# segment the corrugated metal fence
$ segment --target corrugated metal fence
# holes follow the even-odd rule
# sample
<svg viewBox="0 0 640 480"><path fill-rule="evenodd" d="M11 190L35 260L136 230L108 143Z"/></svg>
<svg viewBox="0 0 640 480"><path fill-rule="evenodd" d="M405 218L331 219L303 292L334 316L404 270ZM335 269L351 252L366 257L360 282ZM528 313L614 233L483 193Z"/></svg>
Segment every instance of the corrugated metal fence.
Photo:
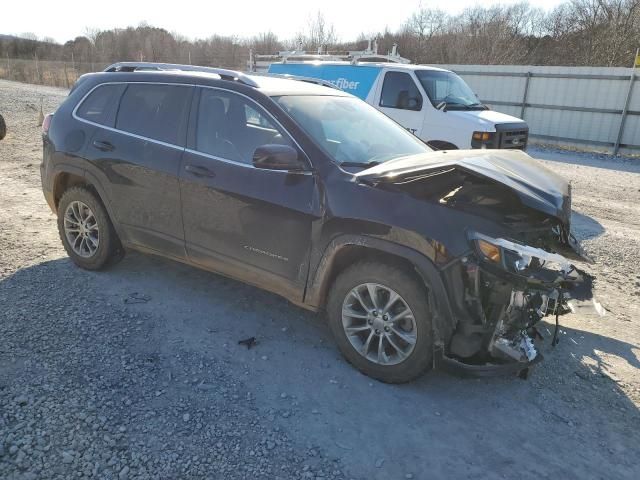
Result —
<svg viewBox="0 0 640 480"><path fill-rule="evenodd" d="M640 82L637 78L639 71L633 73L631 68L607 67L492 66L482 65L433 65L454 71L464 78L484 103L498 111L525 119L529 124L532 141L593 148L608 151L638 154L640 150Z"/></svg>

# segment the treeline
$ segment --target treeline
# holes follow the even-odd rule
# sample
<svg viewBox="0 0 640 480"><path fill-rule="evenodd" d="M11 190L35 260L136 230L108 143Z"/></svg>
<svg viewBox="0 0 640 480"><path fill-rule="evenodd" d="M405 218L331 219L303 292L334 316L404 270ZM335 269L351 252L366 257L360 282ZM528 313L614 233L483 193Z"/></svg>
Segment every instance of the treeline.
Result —
<svg viewBox="0 0 640 480"><path fill-rule="evenodd" d="M88 30L85 34L61 45L47 39L39 40L32 34L22 38L0 36L0 70L5 58L10 69L10 59L61 61L77 70L79 65L103 66L116 61L136 60L221 66L231 68L246 68L250 49L259 54L271 54L287 49L324 50L338 53L366 48L368 38L378 38L379 53L386 53L397 43L400 54L417 63L572 65L599 66L629 66L640 41L640 0L568 0L554 10L546 12L525 2L513 5L476 6L454 16L436 8L422 7L412 13L399 31L363 32L356 41L340 42L331 23L320 13L309 20L293 39L284 40L267 31L251 38L214 35L206 39L190 40L181 35L148 25L110 30Z"/></svg>

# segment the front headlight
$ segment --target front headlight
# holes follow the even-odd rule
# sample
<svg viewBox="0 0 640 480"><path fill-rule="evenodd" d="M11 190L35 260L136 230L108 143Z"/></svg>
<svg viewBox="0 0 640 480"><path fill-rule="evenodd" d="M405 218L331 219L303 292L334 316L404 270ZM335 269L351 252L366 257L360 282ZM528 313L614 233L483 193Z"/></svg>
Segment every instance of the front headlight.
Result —
<svg viewBox="0 0 640 480"><path fill-rule="evenodd" d="M486 132L476 131L472 133L471 144L472 148L489 148L493 145L495 136L495 132Z"/></svg>
<svg viewBox="0 0 640 480"><path fill-rule="evenodd" d="M497 263L502 263L502 253L500 247L493 244L488 241L480 239L476 239L476 244L478 249L484 258L492 262Z"/></svg>
<svg viewBox="0 0 640 480"><path fill-rule="evenodd" d="M551 270L556 270L567 273L573 269L570 263L561 255L550 253L538 248L520 244L501 238L494 238L477 233L472 233L470 237L475 247L476 251L483 260L500 266L510 271L517 272L522 272L532 266L535 266Z"/></svg>

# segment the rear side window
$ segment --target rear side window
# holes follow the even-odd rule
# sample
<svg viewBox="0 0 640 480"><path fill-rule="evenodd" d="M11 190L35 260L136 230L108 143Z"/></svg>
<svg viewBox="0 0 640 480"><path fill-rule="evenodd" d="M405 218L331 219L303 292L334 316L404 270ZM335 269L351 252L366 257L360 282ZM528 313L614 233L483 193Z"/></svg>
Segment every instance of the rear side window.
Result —
<svg viewBox="0 0 640 480"><path fill-rule="evenodd" d="M422 106L422 97L414 80L408 73L400 72L386 72L381 95L380 106L383 107L420 111Z"/></svg>
<svg viewBox="0 0 640 480"><path fill-rule="evenodd" d="M114 127L119 100L126 86L122 84L109 84L102 85L93 90L78 108L76 115L81 118L98 124L110 127Z"/></svg>
<svg viewBox="0 0 640 480"><path fill-rule="evenodd" d="M186 131L187 115L190 103L192 87L186 86L145 84L129 84L122 98L117 116L116 129L175 145L183 145Z"/></svg>

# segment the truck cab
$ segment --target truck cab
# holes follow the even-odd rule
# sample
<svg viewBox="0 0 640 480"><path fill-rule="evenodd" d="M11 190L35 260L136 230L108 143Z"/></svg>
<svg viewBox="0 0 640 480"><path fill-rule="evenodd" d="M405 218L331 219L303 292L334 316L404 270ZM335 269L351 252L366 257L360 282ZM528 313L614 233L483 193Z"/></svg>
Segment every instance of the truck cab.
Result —
<svg viewBox="0 0 640 480"><path fill-rule="evenodd" d="M388 62L310 61L292 61L286 61L270 63L268 73L273 74L311 78L322 80L358 97L383 112L432 147L439 150L481 148L516 149L525 150L528 139L528 125L521 119L491 110L481 102L464 80L452 71L422 65Z"/></svg>

